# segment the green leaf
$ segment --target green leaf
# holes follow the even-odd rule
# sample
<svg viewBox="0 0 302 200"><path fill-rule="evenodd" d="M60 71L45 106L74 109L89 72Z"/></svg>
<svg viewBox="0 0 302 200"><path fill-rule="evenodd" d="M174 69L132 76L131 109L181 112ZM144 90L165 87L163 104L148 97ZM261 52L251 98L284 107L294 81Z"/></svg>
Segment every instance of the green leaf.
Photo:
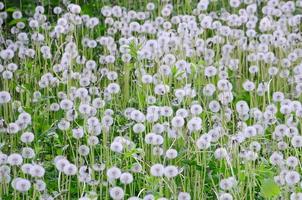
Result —
<svg viewBox="0 0 302 200"><path fill-rule="evenodd" d="M250 101L250 94L247 92L241 92L236 94L234 94L235 98L235 101L238 101L243 100L249 103Z"/></svg>
<svg viewBox="0 0 302 200"><path fill-rule="evenodd" d="M131 41L129 45L130 53L131 56L136 59L138 56L138 51L141 49L142 45L138 45L133 41Z"/></svg>
<svg viewBox="0 0 302 200"><path fill-rule="evenodd" d="M201 59L200 59L197 64L200 65L202 65L202 67L205 63L205 61Z"/></svg>
<svg viewBox="0 0 302 200"><path fill-rule="evenodd" d="M267 198L271 198L279 195L280 193L280 189L278 185L274 182L273 178L267 178L266 180L265 178L261 185L261 193L263 196L263 197Z"/></svg>
<svg viewBox="0 0 302 200"><path fill-rule="evenodd" d="M26 19L24 18L20 18L22 19L14 19L9 22L10 27L11 26L17 24L19 22L26 22Z"/></svg>
<svg viewBox="0 0 302 200"><path fill-rule="evenodd" d="M124 155L126 158L132 157L133 155L142 152L138 149L132 149L132 150L125 152Z"/></svg>
<svg viewBox="0 0 302 200"><path fill-rule="evenodd" d="M203 167L200 165L194 160L191 160L185 159L181 161L182 163L186 165L195 167L197 169L195 170L202 171Z"/></svg>
<svg viewBox="0 0 302 200"><path fill-rule="evenodd" d="M184 73L185 75L185 71L183 71L178 73L173 77L177 78L183 75Z"/></svg>
<svg viewBox="0 0 302 200"><path fill-rule="evenodd" d="M256 173L260 180L262 180L269 177L273 177L274 176L274 172L272 168L267 164L263 163L265 162L263 160L256 169L256 171L255 169Z"/></svg>
<svg viewBox="0 0 302 200"><path fill-rule="evenodd" d="M177 67L176 66L172 66L174 67L171 67L171 71L173 76L174 77L178 71Z"/></svg>
<svg viewBox="0 0 302 200"><path fill-rule="evenodd" d="M16 8L12 7L8 8L7 7L6 12L13 12L17 10Z"/></svg>

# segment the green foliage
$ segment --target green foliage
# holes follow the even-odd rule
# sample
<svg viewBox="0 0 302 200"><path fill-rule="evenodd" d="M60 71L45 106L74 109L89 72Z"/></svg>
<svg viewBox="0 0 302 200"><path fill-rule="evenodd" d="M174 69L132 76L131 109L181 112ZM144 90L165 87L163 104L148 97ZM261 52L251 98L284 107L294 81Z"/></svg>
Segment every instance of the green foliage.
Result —
<svg viewBox="0 0 302 200"><path fill-rule="evenodd" d="M274 182L273 178L268 178L264 179L261 185L261 194L266 198L270 198L278 196L280 193L281 192L279 186Z"/></svg>
<svg viewBox="0 0 302 200"><path fill-rule="evenodd" d="M194 167L196 170L201 171L203 170L203 167L201 165L197 164L197 161L196 160L192 160L184 159L180 161L185 165L192 167Z"/></svg>

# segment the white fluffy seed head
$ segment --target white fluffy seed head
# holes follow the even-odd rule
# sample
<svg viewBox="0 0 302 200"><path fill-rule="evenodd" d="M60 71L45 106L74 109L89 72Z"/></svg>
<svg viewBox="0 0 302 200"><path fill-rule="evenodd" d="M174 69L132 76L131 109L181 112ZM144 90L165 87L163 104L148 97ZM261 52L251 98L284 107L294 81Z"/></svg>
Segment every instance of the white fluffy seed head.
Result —
<svg viewBox="0 0 302 200"><path fill-rule="evenodd" d="M111 179L116 179L120 178L121 174L122 174L120 169L116 167L112 167L108 169L106 174L107 174L108 179L113 180Z"/></svg>
<svg viewBox="0 0 302 200"><path fill-rule="evenodd" d="M24 143L29 143L33 142L34 138L34 134L31 132L26 132L22 133L22 134L20 138L20 140Z"/></svg>
<svg viewBox="0 0 302 200"><path fill-rule="evenodd" d="M31 184L29 180L21 178L17 178L13 180L12 184L16 190L18 190L20 192L26 192L31 188Z"/></svg>
<svg viewBox="0 0 302 200"><path fill-rule="evenodd" d="M191 197L189 193L185 192L180 192L178 195L177 200L191 200Z"/></svg>
<svg viewBox="0 0 302 200"><path fill-rule="evenodd" d="M8 164L10 164L12 166L18 166L22 164L23 160L22 156L21 155L16 153L13 153L9 155L7 159Z"/></svg>
<svg viewBox="0 0 302 200"><path fill-rule="evenodd" d="M297 184L300 180L300 174L298 172L294 171L288 171L285 176L285 180L287 184L291 186L292 185L293 185Z"/></svg>
<svg viewBox="0 0 302 200"><path fill-rule="evenodd" d="M179 172L177 167L172 165L168 165L170 166L166 166L164 169L164 175L168 178L172 178L178 175L178 171Z"/></svg>
<svg viewBox="0 0 302 200"><path fill-rule="evenodd" d="M115 141L111 143L110 148L111 150L118 153L122 153L123 149L123 146L121 142Z"/></svg>
<svg viewBox="0 0 302 200"><path fill-rule="evenodd" d="M0 91L0 104L8 103L11 99L11 96L9 92L5 91Z"/></svg>
<svg viewBox="0 0 302 200"><path fill-rule="evenodd" d="M63 172L68 176L76 175L76 174L78 170L77 171L77 166L73 164L69 164L71 163L67 164L65 167L64 165Z"/></svg>
<svg viewBox="0 0 302 200"><path fill-rule="evenodd" d="M133 177L131 173L125 172L126 173L122 173L120 177L120 181L124 184L131 184L129 183L133 182Z"/></svg>
<svg viewBox="0 0 302 200"><path fill-rule="evenodd" d="M178 153L176 149L168 149L165 154L168 159L173 159L177 157L178 155Z"/></svg>
<svg viewBox="0 0 302 200"><path fill-rule="evenodd" d="M219 196L219 200L233 200L233 196L229 193L224 193Z"/></svg>
<svg viewBox="0 0 302 200"><path fill-rule="evenodd" d="M124 195L124 190L122 188L115 186L117 187L110 188L110 197L115 200L119 200L123 199L123 198L125 194Z"/></svg>
<svg viewBox="0 0 302 200"><path fill-rule="evenodd" d="M165 169L163 165L161 164L155 164L151 166L150 171L151 175L156 177L160 177L164 175L164 169Z"/></svg>

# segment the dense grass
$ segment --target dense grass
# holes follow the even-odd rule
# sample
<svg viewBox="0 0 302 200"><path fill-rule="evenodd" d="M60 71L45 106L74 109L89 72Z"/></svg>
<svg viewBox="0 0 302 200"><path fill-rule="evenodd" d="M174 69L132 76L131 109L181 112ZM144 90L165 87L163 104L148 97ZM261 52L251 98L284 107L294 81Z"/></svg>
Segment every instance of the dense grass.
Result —
<svg viewBox="0 0 302 200"><path fill-rule="evenodd" d="M170 199L187 200L192 199L223 200L302 199L300 176L302 138L301 133L302 29L301 1L278 2L273 0L263 2L245 1L238 4L236 0L226 1L204 1L176 0L172 2L158 1L153 2L120 0L116 1L43 1L36 4L31 1L7 1L0 5L0 118L0 199L151 199Z"/></svg>

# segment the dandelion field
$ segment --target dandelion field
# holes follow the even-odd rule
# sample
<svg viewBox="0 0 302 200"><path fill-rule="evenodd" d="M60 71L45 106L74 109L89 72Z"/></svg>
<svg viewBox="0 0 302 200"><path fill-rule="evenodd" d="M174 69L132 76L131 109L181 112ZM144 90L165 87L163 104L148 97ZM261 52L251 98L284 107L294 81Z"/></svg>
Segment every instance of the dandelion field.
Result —
<svg viewBox="0 0 302 200"><path fill-rule="evenodd" d="M302 126L302 1L260 0L187 0L129 1L125 0L109 1L47 1L37 4L26 0L18 2L5 0L0 5L0 200L107 200L215 200L302 200Z"/></svg>

